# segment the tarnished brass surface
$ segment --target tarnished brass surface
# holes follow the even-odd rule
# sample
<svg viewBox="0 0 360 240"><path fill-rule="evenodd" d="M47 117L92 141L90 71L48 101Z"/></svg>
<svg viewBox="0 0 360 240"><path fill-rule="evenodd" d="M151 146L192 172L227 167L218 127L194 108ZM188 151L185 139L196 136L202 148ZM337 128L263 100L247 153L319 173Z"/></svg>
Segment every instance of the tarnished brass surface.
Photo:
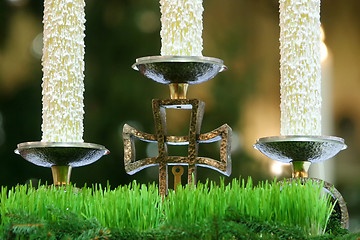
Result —
<svg viewBox="0 0 360 240"><path fill-rule="evenodd" d="M172 167L172 172L174 176L174 187L175 193L179 184L181 185L181 176L182 176L184 172L184 168L181 166L179 165L177 165Z"/></svg>
<svg viewBox="0 0 360 240"><path fill-rule="evenodd" d="M292 177L295 178L301 177L303 178L307 178L309 176L308 171L311 164L311 162L307 161L293 161L291 162L292 170Z"/></svg>
<svg viewBox="0 0 360 240"><path fill-rule="evenodd" d="M53 166L51 167L53 179L53 184L56 186L67 185L70 183L70 179L72 167L70 166Z"/></svg>
<svg viewBox="0 0 360 240"><path fill-rule="evenodd" d="M340 209L341 217L340 216L341 223L341 227L347 229L349 228L349 216L345 200L344 199L340 192L336 189L334 185L320 179L309 178L312 180L318 181L322 181L324 184L324 189L332 196L333 202L336 201L335 210L338 211L336 208L338 207Z"/></svg>
<svg viewBox="0 0 360 240"><path fill-rule="evenodd" d="M187 92L189 84L185 83L170 83L169 86L170 94L170 98L173 99L186 99Z"/></svg>
<svg viewBox="0 0 360 240"><path fill-rule="evenodd" d="M164 99L166 100L153 99L153 111L155 123L155 134L150 134L142 132L126 124L123 129L124 151L124 157L125 169L128 174L133 174L147 167L159 165L159 193L166 196L168 189L168 165L188 165L188 184L196 183L196 170L197 166L206 167L211 168L229 176L231 172L231 159L230 155L231 143L231 128L226 124L206 134L200 134L201 125L205 107L205 103L197 99ZM166 108L191 109L190 124L188 136L168 136L166 129ZM137 137L140 141L157 142L158 146L158 156L139 160L136 159L134 142ZM198 156L198 147L200 143L211 143L209 142L221 141L220 146L220 161L205 157ZM174 156L168 156L167 145L188 145L188 154L186 157Z"/></svg>

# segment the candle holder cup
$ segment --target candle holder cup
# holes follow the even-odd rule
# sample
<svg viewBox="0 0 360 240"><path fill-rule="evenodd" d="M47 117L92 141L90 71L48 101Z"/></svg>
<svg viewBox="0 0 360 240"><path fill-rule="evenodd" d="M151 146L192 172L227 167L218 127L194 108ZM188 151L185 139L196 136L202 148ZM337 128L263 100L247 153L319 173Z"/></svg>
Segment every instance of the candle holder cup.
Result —
<svg viewBox="0 0 360 240"><path fill-rule="evenodd" d="M38 166L51 168L53 179L53 185L65 185L70 183L70 178L72 167L79 167L91 164L99 159L104 155L109 154L109 151L104 146L90 143L74 142L27 142L18 144L15 153L21 155L26 160Z"/></svg>
<svg viewBox="0 0 360 240"><path fill-rule="evenodd" d="M302 182L310 180L324 183L324 191L330 194L333 199L337 201L335 208L340 209L341 215L340 220L343 228L348 228L349 224L349 219L345 201L337 189L331 184L325 181L317 179L309 178L308 170L309 170L311 164L327 160L333 157L341 151L347 148L347 146L342 138L330 136L312 136L291 135L287 136L279 136L259 138L253 147L271 159L286 163L290 163L292 167L292 178L295 179L300 178Z"/></svg>
<svg viewBox="0 0 360 240"><path fill-rule="evenodd" d="M225 71L226 67L221 59L209 57L197 56L150 56L136 59L136 63L132 64L133 69L137 70L147 77L158 83L169 85L171 99L186 99L186 95L189 85L198 84L209 80L216 76L220 72Z"/></svg>

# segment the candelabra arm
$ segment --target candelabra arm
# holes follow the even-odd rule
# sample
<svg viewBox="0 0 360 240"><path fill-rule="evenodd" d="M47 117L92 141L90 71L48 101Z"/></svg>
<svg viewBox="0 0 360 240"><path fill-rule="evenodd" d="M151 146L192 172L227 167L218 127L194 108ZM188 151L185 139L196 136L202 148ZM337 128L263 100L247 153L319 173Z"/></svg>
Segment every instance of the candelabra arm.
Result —
<svg viewBox="0 0 360 240"><path fill-rule="evenodd" d="M292 173L292 177L295 178L301 177L304 178L308 178L309 176L308 171L311 164L311 162L309 161L291 161Z"/></svg>
<svg viewBox="0 0 360 240"><path fill-rule="evenodd" d="M70 179L71 171L72 167L68 165L66 166L57 166L55 165L51 167L53 178L53 184L56 186L67 185L70 183Z"/></svg>

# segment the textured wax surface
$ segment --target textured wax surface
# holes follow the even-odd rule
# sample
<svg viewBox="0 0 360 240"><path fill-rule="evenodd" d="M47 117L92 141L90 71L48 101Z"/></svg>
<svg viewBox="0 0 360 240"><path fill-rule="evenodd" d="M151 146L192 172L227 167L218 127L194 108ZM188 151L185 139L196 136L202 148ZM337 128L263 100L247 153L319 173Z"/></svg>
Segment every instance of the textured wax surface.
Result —
<svg viewBox="0 0 360 240"><path fill-rule="evenodd" d="M280 62L281 84L281 135L321 135L321 74L320 51L320 0L280 0L280 49L281 57Z"/></svg>
<svg viewBox="0 0 360 240"><path fill-rule="evenodd" d="M85 4L84 0L45 0L44 7L44 17L43 21L44 25L43 40L44 44L42 61L43 69L43 81L42 85L43 89L43 108L42 141L47 142L83 142L83 116L84 112L83 108L84 76L84 43L85 15L84 10Z"/></svg>
<svg viewBox="0 0 360 240"><path fill-rule="evenodd" d="M160 0L161 20L162 27L160 32L162 45L161 50L161 55L195 56L202 56L203 43L202 36L202 31L203 27L202 20L202 15L203 11L202 0Z"/></svg>

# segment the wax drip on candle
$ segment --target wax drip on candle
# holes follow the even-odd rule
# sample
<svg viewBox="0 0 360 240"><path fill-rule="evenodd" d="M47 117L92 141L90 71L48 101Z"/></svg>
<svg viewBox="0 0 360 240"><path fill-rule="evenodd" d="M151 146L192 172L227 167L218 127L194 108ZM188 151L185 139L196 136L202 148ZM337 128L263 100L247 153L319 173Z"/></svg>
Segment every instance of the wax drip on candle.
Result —
<svg viewBox="0 0 360 240"><path fill-rule="evenodd" d="M160 9L162 14L161 19L162 28L160 33L162 42L161 55L197 56L202 56L203 43L202 36L202 28L203 30L202 17L203 10L202 0L160 0Z"/></svg>
<svg viewBox="0 0 360 240"><path fill-rule="evenodd" d="M44 5L44 22L43 40L44 44L42 61L43 69L42 97L43 105L42 141L47 142L83 142L83 122L84 106L83 102L84 82L84 44L85 14L84 10L85 4L84 0L45 0Z"/></svg>
<svg viewBox="0 0 360 240"><path fill-rule="evenodd" d="M321 74L320 51L320 0L280 0L280 51L281 57L280 62L281 84L281 135L321 135Z"/></svg>

